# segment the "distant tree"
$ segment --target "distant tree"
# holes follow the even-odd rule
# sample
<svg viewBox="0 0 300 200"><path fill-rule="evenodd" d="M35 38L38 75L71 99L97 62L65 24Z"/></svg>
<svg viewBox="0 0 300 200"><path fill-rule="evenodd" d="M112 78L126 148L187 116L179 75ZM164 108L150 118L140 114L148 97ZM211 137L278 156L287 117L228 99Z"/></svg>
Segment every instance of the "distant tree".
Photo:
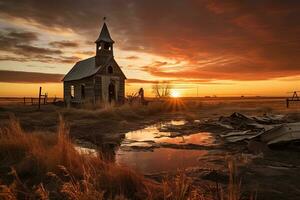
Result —
<svg viewBox="0 0 300 200"><path fill-rule="evenodd" d="M152 91L155 96L155 97L160 98L169 97L170 95L171 86L170 86L169 82L158 82L154 84L153 83L152 90Z"/></svg>

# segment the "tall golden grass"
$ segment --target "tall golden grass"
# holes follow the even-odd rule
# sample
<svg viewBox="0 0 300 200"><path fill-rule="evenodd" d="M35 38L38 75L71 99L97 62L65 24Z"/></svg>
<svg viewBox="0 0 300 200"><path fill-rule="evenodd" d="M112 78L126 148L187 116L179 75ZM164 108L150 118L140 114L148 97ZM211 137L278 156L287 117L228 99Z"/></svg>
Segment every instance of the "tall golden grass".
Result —
<svg viewBox="0 0 300 200"><path fill-rule="evenodd" d="M183 173L179 173L177 177L164 180L162 184L149 180L127 168L119 166L114 163L102 160L100 156L82 155L74 147L69 137L68 127L61 117L57 134L45 133L27 133L22 130L18 121L12 116L8 127L0 128L0 170L1 174L7 174L0 176L0 199L10 200L19 199L75 199L80 200L95 199L157 199L174 200L215 199L219 200L223 199L234 200L240 199L240 185L235 175L230 176L228 195L225 195L223 190L221 195L209 194L204 194L203 191L193 185L193 181ZM231 166L229 171L233 174L235 168Z"/></svg>
<svg viewBox="0 0 300 200"><path fill-rule="evenodd" d="M85 155L81 155L74 147L68 136L68 128L62 119L58 129L58 134L46 136L40 133L26 133L21 129L17 119L12 119L9 126L0 130L0 160L2 168L12 168L7 179L2 181L0 197L6 199L10 199L27 198L31 199L37 197L46 199L52 197L62 199L66 197L69 199L90 199L113 198L118 196L135 199L139 197L146 196L150 188L156 188L155 183L148 180L126 168L117 166L113 163L103 161L98 157Z"/></svg>

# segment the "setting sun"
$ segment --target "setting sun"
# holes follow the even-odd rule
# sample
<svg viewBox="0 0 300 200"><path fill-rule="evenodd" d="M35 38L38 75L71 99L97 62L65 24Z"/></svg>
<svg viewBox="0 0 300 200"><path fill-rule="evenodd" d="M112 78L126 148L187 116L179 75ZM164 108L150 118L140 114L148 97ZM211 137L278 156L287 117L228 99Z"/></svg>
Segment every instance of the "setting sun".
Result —
<svg viewBox="0 0 300 200"><path fill-rule="evenodd" d="M177 98L181 96L179 91L177 90L172 90L171 93L171 97L176 98Z"/></svg>

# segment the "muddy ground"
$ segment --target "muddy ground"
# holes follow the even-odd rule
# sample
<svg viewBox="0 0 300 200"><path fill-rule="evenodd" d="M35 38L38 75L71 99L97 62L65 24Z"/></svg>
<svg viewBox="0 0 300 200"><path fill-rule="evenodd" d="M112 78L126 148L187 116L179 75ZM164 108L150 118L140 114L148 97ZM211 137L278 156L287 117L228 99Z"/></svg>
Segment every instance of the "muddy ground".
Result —
<svg viewBox="0 0 300 200"><path fill-rule="evenodd" d="M186 174L194 180L194 184L201 186L218 183L225 185L228 181L228 160L235 160L238 170L238 176L241 181L241 187L244 195L255 194L258 199L297 199L300 195L300 187L299 183L300 177L300 159L298 145L296 144L270 148L260 143L253 143L249 149L249 143L244 141L233 143L228 143L221 138L222 131L202 126L208 121L217 121L220 116L227 116L235 112L239 112L248 115L260 116L264 114L291 114L297 117L300 112L299 105L292 105L289 109L285 108L285 99L252 99L225 99L185 100L181 102L169 103L161 107L171 109L163 109L159 106L151 108L129 107L118 109L92 110L78 109L68 109L51 105L43 106L40 111L34 106L26 106L4 105L0 106L0 113L1 127L6 125L10 117L14 116L20 121L22 128L27 131L45 132L47 135L56 132L60 115L70 125L70 135L74 141L79 141L99 147L103 150L103 144L107 144L115 150L120 148L127 132L147 127L148 125L165 122L172 120L185 120L187 124L167 127L168 131L185 136L201 132L211 132L215 145L191 145L163 143L147 147L131 146L128 151L146 151L150 152L160 148L165 149L173 149L204 150L208 153L199 158L199 165L185 169ZM145 173L148 177L161 181L166 175L176 174L176 171L152 173Z"/></svg>
<svg viewBox="0 0 300 200"><path fill-rule="evenodd" d="M229 143L219 136L224 132L220 129L208 128L202 124L198 126L192 123L182 126L182 136L187 135L193 132L209 131L215 139L213 146L189 145L171 145L165 144L160 147L191 149L206 150L207 154L199 158L199 165L185 169L186 174L194 180L194 184L198 184L200 187L208 184L227 184L229 177L228 164L233 161L237 168L238 181L241 181L241 188L243 196L255 195L259 199L297 199L300 194L300 187L298 183L300 179L300 170L299 144L295 143L292 144L288 143L270 147L259 141L242 141L233 143ZM154 178L159 179L170 173L155 173L147 176ZM176 133L180 132L181 127L176 127ZM189 133L185 128L190 126Z"/></svg>

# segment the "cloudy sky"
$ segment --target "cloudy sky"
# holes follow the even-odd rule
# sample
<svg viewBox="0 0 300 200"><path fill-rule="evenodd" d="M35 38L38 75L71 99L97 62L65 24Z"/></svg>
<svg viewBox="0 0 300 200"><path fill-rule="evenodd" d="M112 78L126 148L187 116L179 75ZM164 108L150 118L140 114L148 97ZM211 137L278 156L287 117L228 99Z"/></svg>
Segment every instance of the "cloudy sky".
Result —
<svg viewBox="0 0 300 200"><path fill-rule="evenodd" d="M40 85L52 96L62 96L61 78L70 70L76 61L93 56L95 52L95 42L103 23L102 19L105 15L112 38L116 41L114 54L117 61L128 78L127 82L126 93L130 94L142 85L146 90L146 94L151 95L151 85L156 81L168 81L183 96L204 95L256 95L281 96L292 90L300 90L300 1L291 0L279 1L250 0L246 1L178 0L123 0L62 0L58 1L48 0L0 0L0 96L32 96L36 94Z"/></svg>

